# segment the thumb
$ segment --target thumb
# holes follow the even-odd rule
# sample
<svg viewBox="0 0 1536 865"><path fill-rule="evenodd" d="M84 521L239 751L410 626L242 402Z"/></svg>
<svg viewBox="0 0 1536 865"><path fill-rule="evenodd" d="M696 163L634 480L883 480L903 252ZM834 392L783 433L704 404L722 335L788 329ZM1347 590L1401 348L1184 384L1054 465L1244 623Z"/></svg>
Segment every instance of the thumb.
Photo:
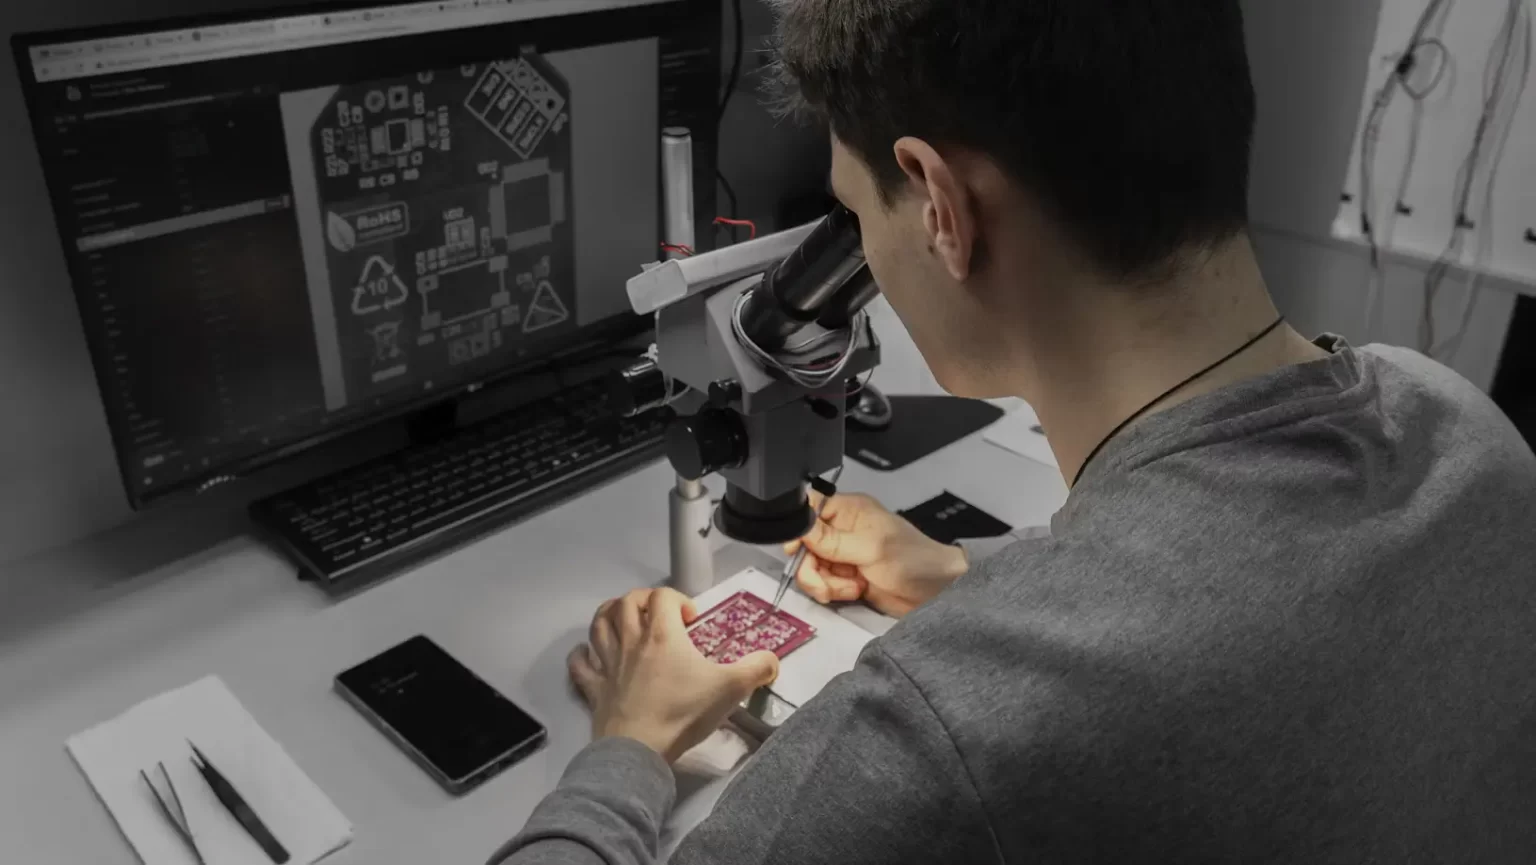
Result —
<svg viewBox="0 0 1536 865"><path fill-rule="evenodd" d="M780 666L779 658L771 651L760 651L741 659L735 663L725 667L744 699L759 688L772 684L778 678Z"/></svg>

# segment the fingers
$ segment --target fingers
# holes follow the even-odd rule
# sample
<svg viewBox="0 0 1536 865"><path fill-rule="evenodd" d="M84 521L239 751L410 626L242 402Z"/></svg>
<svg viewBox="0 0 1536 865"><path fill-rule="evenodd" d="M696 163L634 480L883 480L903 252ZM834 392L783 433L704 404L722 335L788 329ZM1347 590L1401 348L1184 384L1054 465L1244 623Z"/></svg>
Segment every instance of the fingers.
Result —
<svg viewBox="0 0 1536 865"><path fill-rule="evenodd" d="M737 700L745 698L758 689L772 684L779 677L780 661L773 652L763 651L748 656L734 663L723 667L730 675L738 695Z"/></svg>
<svg viewBox="0 0 1536 865"><path fill-rule="evenodd" d="M864 566L874 564L879 561L883 551L884 535L876 530L861 529L852 531L840 528L825 519L816 523L804 540L804 544L818 557L825 561Z"/></svg>
<svg viewBox="0 0 1536 865"><path fill-rule="evenodd" d="M848 577L828 575L825 579L829 599L827 603L850 603L863 599L869 588L867 581L858 576Z"/></svg>
<svg viewBox="0 0 1536 865"><path fill-rule="evenodd" d="M859 517L872 513L885 513L886 509L876 499L864 494L844 493L833 496L826 504L824 508L820 506L820 497L813 492L813 507L821 512L822 520L837 527L848 527L857 521Z"/></svg>
<svg viewBox="0 0 1536 865"><path fill-rule="evenodd" d="M813 556L807 556L797 575L797 582L802 591L820 604L847 603L860 600L868 589L868 583L860 574L857 568L849 565L822 561Z"/></svg>
<svg viewBox="0 0 1536 865"><path fill-rule="evenodd" d="M625 596L610 615L614 618L614 626L620 639L621 645L628 646L634 645L642 639L645 631L645 616L650 604L652 592L648 590L635 590Z"/></svg>
<svg viewBox="0 0 1536 865"><path fill-rule="evenodd" d="M831 603L825 580L819 570L819 563L815 556L807 556L802 562L799 570L796 575L797 584L804 593L819 603L824 604Z"/></svg>
<svg viewBox="0 0 1536 865"><path fill-rule="evenodd" d="M612 612L620 602L612 599L599 607L589 628L588 643L591 648L592 662L599 670L614 667L619 647L619 639L614 627Z"/></svg>
<svg viewBox="0 0 1536 865"><path fill-rule="evenodd" d="M589 705L594 702L601 675L592 662L592 657L588 645L579 645L568 656L568 670L573 683Z"/></svg>
<svg viewBox="0 0 1536 865"><path fill-rule="evenodd" d="M655 589L650 593L648 625L650 634L653 639L664 640L682 635L686 639L685 622L697 617L691 600L681 593L669 588Z"/></svg>

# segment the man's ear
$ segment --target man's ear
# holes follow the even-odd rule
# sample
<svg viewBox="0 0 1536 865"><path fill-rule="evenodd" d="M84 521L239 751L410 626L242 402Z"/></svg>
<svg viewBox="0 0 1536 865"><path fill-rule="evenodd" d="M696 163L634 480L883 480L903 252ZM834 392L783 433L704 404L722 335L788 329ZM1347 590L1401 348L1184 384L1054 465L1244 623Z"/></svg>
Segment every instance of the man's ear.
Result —
<svg viewBox="0 0 1536 865"><path fill-rule="evenodd" d="M953 278L962 282L970 277L974 268L974 259L980 245L979 226L975 217L975 202L973 196L956 175L951 165L931 146L920 139L905 136L894 144L894 153L898 164L922 203L924 223L930 245Z"/></svg>

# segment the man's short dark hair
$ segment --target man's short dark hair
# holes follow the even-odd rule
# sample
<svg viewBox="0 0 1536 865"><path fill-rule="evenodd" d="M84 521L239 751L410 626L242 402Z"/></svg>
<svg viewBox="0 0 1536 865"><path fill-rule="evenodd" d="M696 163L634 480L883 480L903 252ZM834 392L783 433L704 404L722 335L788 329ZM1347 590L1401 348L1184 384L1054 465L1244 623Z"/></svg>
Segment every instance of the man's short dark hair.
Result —
<svg viewBox="0 0 1536 865"><path fill-rule="evenodd" d="M1239 0L773 0L780 12L778 39L781 97L785 107L807 109L828 121L837 137L872 168L887 203L904 179L891 151L897 138L911 135L935 145L969 147L989 155L1041 203L1100 269L1119 277L1154 275L1186 248L1214 245L1246 228L1249 160L1256 111Z"/></svg>

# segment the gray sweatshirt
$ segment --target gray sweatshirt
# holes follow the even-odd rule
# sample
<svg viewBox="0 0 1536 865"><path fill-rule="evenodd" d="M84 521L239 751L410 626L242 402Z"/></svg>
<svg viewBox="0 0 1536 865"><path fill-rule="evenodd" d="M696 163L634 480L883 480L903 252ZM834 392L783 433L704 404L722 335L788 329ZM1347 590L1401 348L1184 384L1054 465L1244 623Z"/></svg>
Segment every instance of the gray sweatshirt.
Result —
<svg viewBox="0 0 1536 865"><path fill-rule="evenodd" d="M1051 539L1022 542L994 557L868 647L856 670L837 679L768 741L672 859L682 864L785 865L884 863L1528 863L1536 861L1536 457L1490 401L1456 374L1412 352L1322 340L1332 357L1239 384L1146 419L1101 452L1054 520ZM634 742L608 739L585 750L502 856L512 865L625 865L655 862L659 829L676 795L672 774L656 755Z"/></svg>

